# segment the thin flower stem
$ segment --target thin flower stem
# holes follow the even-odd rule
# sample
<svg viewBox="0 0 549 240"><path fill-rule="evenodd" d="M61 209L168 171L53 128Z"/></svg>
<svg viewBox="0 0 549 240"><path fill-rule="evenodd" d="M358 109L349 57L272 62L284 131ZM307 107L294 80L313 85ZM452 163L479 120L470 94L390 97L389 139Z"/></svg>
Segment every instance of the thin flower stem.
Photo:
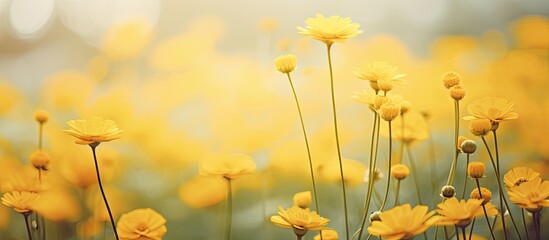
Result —
<svg viewBox="0 0 549 240"><path fill-rule="evenodd" d="M522 220L524 228L526 235L527 240L530 240L527 226L524 212L524 209L521 209Z"/></svg>
<svg viewBox="0 0 549 240"><path fill-rule="evenodd" d="M227 199L227 203L226 230L226 235L225 239L228 240L232 239L231 238L231 233L232 213L232 189L231 182L230 178L226 178L225 176L225 178L227 181L228 194Z"/></svg>
<svg viewBox="0 0 549 240"><path fill-rule="evenodd" d="M23 215L26 226L28 236L29 240L33 240L33 235L32 237L31 229L29 224L28 217L31 213L32 212L26 212L21 214Z"/></svg>
<svg viewBox="0 0 549 240"><path fill-rule="evenodd" d="M374 174L375 164L376 161L374 157L374 143L376 140L376 135L379 136L379 129L379 118L377 112L374 112L374 121L372 129L372 135L370 147L370 158L368 172L369 170L368 180L368 184L367 195L366 195L364 211L359 231L358 238L360 240L363 232L365 222L368 215L373 189Z"/></svg>
<svg viewBox="0 0 549 240"><path fill-rule="evenodd" d="M43 127L43 123L39 123L39 129L38 144L38 149L41 150L42 148L42 143Z"/></svg>
<svg viewBox="0 0 549 240"><path fill-rule="evenodd" d="M467 168L469 164L470 158L470 154L466 154L466 163L465 167L464 182L461 198L462 199L464 199L465 194L466 190L468 177Z"/></svg>
<svg viewBox="0 0 549 240"><path fill-rule="evenodd" d="M399 195L400 185L401 180L399 179L398 178L396 186L395 195L394 207L396 207L398 204L398 199Z"/></svg>
<svg viewBox="0 0 549 240"><path fill-rule="evenodd" d="M102 196L103 199L108 212L109 216L113 229L113 231L117 240L119 240L119 238L116 227L114 219L109 205L105 194L103 188L100 175L97 158L96 155L96 147L100 144L98 143L92 143L90 145L93 154L96 171L99 186Z"/></svg>
<svg viewBox="0 0 549 240"><path fill-rule="evenodd" d="M536 240L540 240L541 238L541 222L540 224L541 216L541 210L539 210L535 212L534 211L533 216L535 230L535 234Z"/></svg>
<svg viewBox="0 0 549 240"><path fill-rule="evenodd" d="M413 177L415 186L419 205L423 205L421 197L419 185L417 177L419 176L417 172L417 169L415 165L415 161L412 154L410 145L408 144L406 144L407 153L410 164L410 168L412 172Z"/></svg>
<svg viewBox="0 0 549 240"><path fill-rule="evenodd" d="M384 199L383 200L379 211L383 211L386 201L388 197L390 184L391 176L392 154L391 155L392 147L391 121L388 121L389 133L389 150L388 169L387 182Z"/></svg>
<svg viewBox="0 0 549 240"><path fill-rule="evenodd" d="M460 240L459 235L459 231L457 225L454 225L455 229L456 237L457 240ZM462 239L465 240L467 239Z"/></svg>
<svg viewBox="0 0 549 240"><path fill-rule="evenodd" d="M473 218L469 234L469 238L467 239L471 239L472 237L473 230L475 225L475 222L476 218Z"/></svg>
<svg viewBox="0 0 549 240"><path fill-rule="evenodd" d="M400 148L399 150L400 162L398 163L402 163L403 162L404 154L404 148L405 144L404 137L405 127L405 123L404 114L400 114L401 122L401 135Z"/></svg>
<svg viewBox="0 0 549 240"><path fill-rule="evenodd" d="M320 211L318 205L318 201L316 185L315 180L313 164L311 154L310 148L306 131L303 118L302 112L300 106L294 86L289 72L287 75L296 104L299 115L302 130L305 142L308 158L309 162L309 166L312 184L312 187L316 212L320 215ZM320 236L321 240L323 240L322 231L321 229L320 231Z"/></svg>
<svg viewBox="0 0 549 240"><path fill-rule="evenodd" d="M431 188L431 192L436 192L435 190L437 185L437 181L434 180L438 178L435 170L437 170L437 162L435 159L436 157L435 146L432 135L431 129L429 128L429 139L429 160L430 174ZM432 201L433 205L436 202Z"/></svg>
<svg viewBox="0 0 549 240"><path fill-rule="evenodd" d="M454 100L455 119L454 144L453 148L454 150L454 154L452 163L447 183L446 185L450 185L450 187L453 183L454 178L457 164L458 152L457 144L458 140L459 130L459 102L458 100Z"/></svg>
<svg viewBox="0 0 549 240"><path fill-rule="evenodd" d="M462 233L463 237L464 240L467 240L466 235L465 227L460 228L462 229ZM458 235L457 233L456 235Z"/></svg>
<svg viewBox="0 0 549 240"><path fill-rule="evenodd" d="M492 239L495 240L495 239L492 227L491 226L489 218L487 213L486 208L484 203L482 203L482 206L483 210L487 223L487 225L489 228ZM481 194L481 189L480 185L479 180L478 178L475 178L476 183L480 198L483 199L482 192Z"/></svg>
<svg viewBox="0 0 549 240"><path fill-rule="evenodd" d="M336 146L337 150L339 165L340 171L340 175L342 187L343 202L344 208L344 215L345 223L346 239L349 240L349 229L348 218L347 203L345 185L343 170L342 160L340 146L339 141L338 130L336 110L333 74L331 58L331 44L327 44L327 50L329 67L331 88L331 96L332 102L333 118L335 133Z"/></svg>

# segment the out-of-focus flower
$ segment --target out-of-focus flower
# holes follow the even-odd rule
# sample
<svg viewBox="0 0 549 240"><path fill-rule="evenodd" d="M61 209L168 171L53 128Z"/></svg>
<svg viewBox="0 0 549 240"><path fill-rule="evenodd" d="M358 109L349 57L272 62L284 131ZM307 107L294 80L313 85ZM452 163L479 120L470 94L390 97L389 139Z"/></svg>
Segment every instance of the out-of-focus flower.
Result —
<svg viewBox="0 0 549 240"><path fill-rule="evenodd" d="M221 177L211 177L197 176L182 184L179 189L179 193L178 195L181 201L191 207L196 208L201 208L205 207L212 206L221 202L226 198L227 194L227 184L225 180Z"/></svg>
<svg viewBox="0 0 549 240"><path fill-rule="evenodd" d="M442 78L443 85L448 89L449 89L454 86L459 85L461 81L461 77L458 73L451 71L445 73Z"/></svg>
<svg viewBox="0 0 549 240"><path fill-rule="evenodd" d="M39 109L39 110L34 111L34 118L37 122L41 124L46 123L49 119L49 113L47 111Z"/></svg>
<svg viewBox="0 0 549 240"><path fill-rule="evenodd" d="M402 141L407 144L428 139L430 137L429 126L424 117L418 111L414 110L410 110L403 116L404 120L400 117L395 118L391 123L392 127L392 138L396 140ZM388 128L388 124L382 124L380 130L380 134L385 137L389 136Z"/></svg>
<svg viewBox="0 0 549 240"><path fill-rule="evenodd" d="M167 231L166 225L166 219L161 215L155 211L149 208L144 209L136 209L122 215L119 219L117 225L117 231L119 235L121 240L161 240Z"/></svg>
<svg viewBox="0 0 549 240"><path fill-rule="evenodd" d="M292 54L286 54L276 58L274 61L275 66L278 71L282 73L287 74L295 70L296 66L296 56Z"/></svg>
<svg viewBox="0 0 549 240"><path fill-rule="evenodd" d="M293 199L294 205L299 207L302 208L308 208L312 201L312 196L310 191L306 191L302 192L299 192L295 194L294 193Z"/></svg>
<svg viewBox="0 0 549 240"><path fill-rule="evenodd" d="M358 69L354 71L354 75L361 79L369 81L371 86L376 92L382 89L378 86L380 81L385 84L389 84L398 83L403 84L407 82L401 78L407 75L399 73L399 68L391 65L386 62L378 61L374 62L360 65Z"/></svg>
<svg viewBox="0 0 549 240"><path fill-rule="evenodd" d="M57 188L50 190L41 192L39 201L35 202L35 208L38 213L45 218L52 221L68 221L72 222L78 220L81 216L81 208L76 198L67 190L59 188Z"/></svg>
<svg viewBox="0 0 549 240"><path fill-rule="evenodd" d="M354 100L360 103L367 104L372 111L374 111L374 100L376 96L375 92L364 90L360 92L359 91L355 91L351 97Z"/></svg>
<svg viewBox="0 0 549 240"><path fill-rule="evenodd" d="M375 168L373 174L373 180L374 182L380 180L383 176L383 174L379 169ZM364 175L364 182L367 183L369 182L370 176L370 170L368 169L366 169L366 171Z"/></svg>
<svg viewBox="0 0 549 240"><path fill-rule="evenodd" d="M101 233L104 227L104 223L98 220L93 217L90 217L82 221L77 224L77 233L78 237L83 238L90 238L96 236Z"/></svg>
<svg viewBox="0 0 549 240"><path fill-rule="evenodd" d="M207 155L200 163L199 170L200 175L207 176L220 176L224 177L228 179L235 179L243 175L253 173L256 169L256 165L252 158L246 154L236 153L215 153Z"/></svg>
<svg viewBox="0 0 549 240"><path fill-rule="evenodd" d="M126 22L114 26L106 32L101 48L103 54L109 58L116 60L125 60L133 58L139 55L144 47L149 43L152 37L151 30L152 26L146 22L142 21L132 21Z"/></svg>
<svg viewBox="0 0 549 240"><path fill-rule="evenodd" d="M323 230L328 228L324 227L328 224L329 220L320 216L314 211L310 211L310 208L303 209L297 206L293 206L285 210L279 206L278 216L271 216L271 222L278 226L286 228L291 228L303 230Z"/></svg>
<svg viewBox="0 0 549 240"><path fill-rule="evenodd" d="M534 180L540 178L540 174L532 169L527 167L516 167L509 171L505 174L503 179L505 184L505 187L508 189L518 186L525 182L529 182Z"/></svg>
<svg viewBox="0 0 549 240"><path fill-rule="evenodd" d="M465 94L465 87L464 89L463 85L454 85L456 86L452 86L449 91L449 94L453 99L458 101L464 98Z"/></svg>
<svg viewBox="0 0 549 240"><path fill-rule="evenodd" d="M10 221L10 215L7 208L1 207L0 208L0 230L3 230L7 228L8 224Z"/></svg>
<svg viewBox="0 0 549 240"><path fill-rule="evenodd" d="M511 29L517 41L518 48L545 49L549 48L549 20L544 16L527 16L523 17L512 23Z"/></svg>
<svg viewBox="0 0 549 240"><path fill-rule="evenodd" d="M8 207L13 208L16 212L21 213L25 213L31 212L36 210L35 205L40 196L37 192L22 191L14 191L3 194L1 200L3 204Z"/></svg>
<svg viewBox="0 0 549 240"><path fill-rule="evenodd" d="M86 207L91 210L93 217L99 221L106 222L110 222L110 218L109 213L102 198L102 193L101 193L98 185L94 185L87 189L86 202ZM119 216L123 212L128 209L128 204L131 199L129 193L125 193L120 190L112 185L107 185L103 187L106 196L108 196L108 200L112 215L115 216Z"/></svg>
<svg viewBox="0 0 549 240"><path fill-rule="evenodd" d="M524 182L519 185L514 187L507 190L510 200L520 208L524 208L531 212L535 212L541 210L544 206L545 208L549 207L549 188L549 181L543 181L540 177L530 181Z"/></svg>
<svg viewBox="0 0 549 240"><path fill-rule="evenodd" d="M320 239L327 240L338 240L338 235L337 231L336 231L332 229L326 229L321 231L322 237L322 239L320 233L313 237L315 238L312 239L317 240L322 240Z"/></svg>
<svg viewBox="0 0 549 240"><path fill-rule="evenodd" d="M298 26L297 28L300 34L304 35L323 42L328 45L335 43L333 42L342 43L346 40L352 38L363 32L363 30L360 30L360 25L356 23L351 23L352 20L349 18L343 18L339 16L330 16L329 18L325 18L322 14L316 14L316 18L309 18L304 22L308 25L304 28Z"/></svg>
<svg viewBox="0 0 549 240"><path fill-rule="evenodd" d="M391 173L392 176L399 180L405 179L409 174L409 169L406 165L402 164L396 164L392 166Z"/></svg>
<svg viewBox="0 0 549 240"><path fill-rule="evenodd" d="M382 104L378 112L381 118L387 121L393 121L396 117L400 115L400 105L395 103L389 102Z"/></svg>
<svg viewBox="0 0 549 240"><path fill-rule="evenodd" d="M94 86L93 80L89 75L76 71L62 71L54 74L45 80L45 85L43 89L42 98L41 102L48 105L53 105L56 109L63 110L73 110L75 106L84 106L86 101L90 95Z"/></svg>
<svg viewBox="0 0 549 240"><path fill-rule="evenodd" d="M492 197L492 194L490 190L484 187L480 187L480 193L478 188L473 189L470 195L470 198L475 199L481 199L483 200L483 204L489 203Z"/></svg>
<svg viewBox="0 0 549 240"><path fill-rule="evenodd" d="M47 170L50 159L49 155L44 151L42 150L34 150L29 157L29 160L32 165L37 169L42 170Z"/></svg>
<svg viewBox="0 0 549 240"><path fill-rule="evenodd" d="M485 168L485 164L477 161L478 162L472 162L468 164L468 168L467 169L468 175L472 178L480 178L484 177Z"/></svg>
<svg viewBox="0 0 549 240"><path fill-rule="evenodd" d="M119 129L115 122L111 120L105 119L98 117L92 117L92 118L73 120L67 122L71 129L67 130L63 130L63 132L68 134L77 138L76 142L74 143L86 145L94 143L98 143L111 141L120 138L123 130Z"/></svg>
<svg viewBox="0 0 549 240"><path fill-rule="evenodd" d="M435 211L428 212L428 207L419 205L413 208L411 208L410 204L404 204L385 211L379 215L381 221L373 221L367 231L372 235L379 236L384 239L410 239L419 234L423 233L431 226L441 219L443 217L437 216L433 216Z"/></svg>
<svg viewBox="0 0 549 240"><path fill-rule="evenodd" d="M267 17L260 19L257 24L258 29L261 31L269 33L273 32L278 28L279 24L278 19L273 17Z"/></svg>
<svg viewBox="0 0 549 240"><path fill-rule="evenodd" d="M13 105L14 106L23 99L22 95L7 81L3 80L5 79L0 79L0 114L3 114L7 112L12 109Z"/></svg>
<svg viewBox="0 0 549 240"><path fill-rule="evenodd" d="M484 200L476 199L471 199L458 201L454 196L441 203L437 205L438 207L437 212L444 217L436 225L455 225L460 228L468 226L474 218L484 215L482 204ZM484 204L488 216L494 216L498 214L498 211L494 205L490 203Z"/></svg>
<svg viewBox="0 0 549 240"><path fill-rule="evenodd" d="M62 176L63 177L72 184L83 189L86 189L92 185L97 183L97 176L95 172L95 166L93 161L88 161L90 156L89 150L77 146L63 147L59 146L61 148L52 150L52 155L56 156L56 160L59 164L59 170ZM113 176L116 168L115 168L119 158L117 152L108 147L103 149L101 154L97 156L97 160L101 168L99 169L102 181L109 181Z"/></svg>
<svg viewBox="0 0 549 240"><path fill-rule="evenodd" d="M342 161L344 181L349 185L357 185L363 183L366 167L360 162L354 160L343 158ZM339 162L334 159L319 166L318 172L320 177L327 180L331 182L336 182L341 181L341 177L339 169Z"/></svg>
<svg viewBox="0 0 549 240"><path fill-rule="evenodd" d="M477 100L473 102L467 106L468 112L471 116L467 116L463 118L464 120L483 119L487 119L492 122L496 122L511 120L518 118L518 114L513 111L514 103L508 100L503 98L489 97L484 97L484 98Z"/></svg>
<svg viewBox="0 0 549 240"><path fill-rule="evenodd" d="M476 136L484 136L490 132L492 128L492 125L489 119L471 119L471 121L469 123L469 129L473 135L474 134Z"/></svg>

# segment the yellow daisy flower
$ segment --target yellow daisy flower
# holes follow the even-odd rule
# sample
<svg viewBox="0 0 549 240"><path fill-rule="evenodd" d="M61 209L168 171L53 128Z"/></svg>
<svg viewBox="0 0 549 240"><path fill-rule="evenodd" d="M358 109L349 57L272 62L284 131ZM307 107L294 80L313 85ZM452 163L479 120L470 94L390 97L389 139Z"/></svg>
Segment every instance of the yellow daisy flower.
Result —
<svg viewBox="0 0 549 240"><path fill-rule="evenodd" d="M534 171L533 169L525 167L516 167L509 171L504 175L504 179L505 187L508 189L518 186L525 182L529 182L534 180L540 178L540 174L539 173Z"/></svg>
<svg viewBox="0 0 549 240"><path fill-rule="evenodd" d="M508 100L503 98L489 97L484 97L484 98L477 100L473 102L467 106L468 111L471 116L467 116L463 118L464 120L483 119L488 119L492 122L497 122L511 120L518 118L518 114L513 111L514 103Z"/></svg>
<svg viewBox="0 0 549 240"><path fill-rule="evenodd" d="M352 38L363 32L363 31L359 29L360 25L356 23L351 23L352 20L349 18L345 18L338 16L331 16L327 18L320 14L316 14L316 18L309 18L304 22L308 25L304 28L299 26L297 28L298 32L303 35L323 42L328 45L335 43L333 42L342 43L346 40Z"/></svg>
<svg viewBox="0 0 549 240"><path fill-rule="evenodd" d="M6 193L2 196L1 201L3 205L13 208L17 212L22 213L26 213L31 212L35 210L34 204L39 197L39 194L35 192L23 191L15 191Z"/></svg>
<svg viewBox="0 0 549 240"><path fill-rule="evenodd" d="M434 224L442 218L441 216L433 216L435 211L428 212L428 206L418 206L411 208L410 204L403 204L405 205L398 206L384 212L379 215L381 221L373 221L370 227L368 227L368 232L372 235L381 237L381 238L389 240L394 239L409 239L426 231L430 226Z"/></svg>
<svg viewBox="0 0 549 240"><path fill-rule="evenodd" d="M483 215L484 214L482 206L483 200L481 199L471 199L458 201L454 196L441 203L437 205L439 209L436 209L438 213L444 217L436 224L441 225L456 225L459 227L466 227L471 223L472 219ZM496 208L492 203L489 202L484 205L488 216L494 216L498 214L498 210Z"/></svg>
<svg viewBox="0 0 549 240"><path fill-rule="evenodd" d="M314 211L312 211L308 208L303 209L297 206L293 206L285 210L279 206L278 216L271 216L271 222L278 226L286 228L292 228L302 230L323 230L328 228L324 227L328 224L329 220L320 216Z"/></svg>
<svg viewBox="0 0 549 240"><path fill-rule="evenodd" d="M97 117L92 117L92 118L73 120L67 122L71 129L63 130L63 132L68 134L77 138L78 139L74 142L78 144L88 145L94 143L98 143L111 141L119 138L123 130L120 130L114 121Z"/></svg>
<svg viewBox="0 0 549 240"><path fill-rule="evenodd" d="M277 70L282 73L286 74L291 72L295 70L296 66L296 56L292 54L286 54L278 57L274 60L274 63Z"/></svg>
<svg viewBox="0 0 549 240"><path fill-rule="evenodd" d="M358 69L354 71L354 75L360 79L370 81L371 86L375 91L379 91L381 89L379 84L391 86L394 83L406 84L406 80L401 79L407 75L399 73L399 68L382 61L376 61L374 62L360 65Z"/></svg>
<svg viewBox="0 0 549 240"><path fill-rule="evenodd" d="M136 209L122 215L118 221L117 226L117 231L119 235L121 240L161 240L167 231L165 224L167 220L161 215L155 211L149 208L144 209Z"/></svg>
<svg viewBox="0 0 549 240"><path fill-rule="evenodd" d="M549 181L544 181L540 178L537 178L531 181L524 182L517 186L507 190L510 200L521 208L524 208L531 212L535 212L539 210L544 207L549 207L549 188Z"/></svg>
<svg viewBox="0 0 549 240"><path fill-rule="evenodd" d="M249 174L255 172L256 168L256 164L250 156L244 154L222 153L215 153L207 156L200 162L199 167L199 171L200 175L207 176L220 176L224 177L228 179L235 179L243 175Z"/></svg>

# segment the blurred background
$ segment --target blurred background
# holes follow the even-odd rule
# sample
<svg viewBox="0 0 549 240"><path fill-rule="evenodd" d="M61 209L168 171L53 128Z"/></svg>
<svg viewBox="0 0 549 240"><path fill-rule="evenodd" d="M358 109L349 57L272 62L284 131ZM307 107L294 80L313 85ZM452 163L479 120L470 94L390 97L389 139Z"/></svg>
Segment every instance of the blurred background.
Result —
<svg viewBox="0 0 549 240"><path fill-rule="evenodd" d="M412 133L420 136L411 147L420 172L430 177L419 179L427 205L435 209L439 189L447 177L453 146L453 102L440 80L446 71L460 72L467 96L461 101L461 116L466 116L466 104L485 96L504 97L514 102L520 119L500 125L502 168L504 172L515 166L531 166L547 180L549 172L549 128L549 99L546 94L549 84L549 1L537 0L438 1L434 0L404 1L285 1L65 0L0 0L0 190L6 193L14 182L37 173L28 163L28 156L36 147L38 127L33 118L34 109L44 109L52 115L44 130L44 149L52 156L49 170L44 177L54 190L48 199L49 211L45 214L50 239L102 239L105 225L107 240L111 234L97 188L91 155L87 147L74 144L72 138L61 133L68 120L92 116L113 119L125 132L122 139L102 144L97 151L115 217L134 208L151 207L168 219L166 239L220 239L224 231L225 209L225 184L220 180L198 177L198 161L211 152L242 152L252 156L257 165L257 173L235 180L233 239L292 239L291 230L276 227L267 220L277 212L277 206L291 207L294 192L311 190L306 153L293 98L286 78L275 70L272 61L282 53L297 54L297 68L293 76L302 107L320 183L319 202L323 216L332 219L330 226L343 235L343 220L335 152L326 52L323 44L298 35L296 26L305 26L304 21L317 13L347 17L360 24L365 33L332 48L337 106L344 166L348 166L349 203L353 213L360 213L366 185L364 178L368 159L372 114L367 106L350 99L353 92L369 89L369 83L355 77L352 72L362 63L385 61L400 67L400 72L407 74L408 85L397 86L394 91L412 104L419 121ZM0 206L0 239L25 239L25 228L21 216L5 206ZM402 184L402 201L417 205L412 179ZM380 145L380 172L386 172L387 141L383 136ZM462 120L460 133L481 143L468 132L466 122ZM351 214L351 230L358 226L360 214ZM472 157L476 160L487 160L486 151ZM458 169L457 182L462 185L464 170ZM486 180L486 184L495 194L497 185ZM487 238L486 229L480 225L478 234ZM385 175L376 187L382 193Z"/></svg>

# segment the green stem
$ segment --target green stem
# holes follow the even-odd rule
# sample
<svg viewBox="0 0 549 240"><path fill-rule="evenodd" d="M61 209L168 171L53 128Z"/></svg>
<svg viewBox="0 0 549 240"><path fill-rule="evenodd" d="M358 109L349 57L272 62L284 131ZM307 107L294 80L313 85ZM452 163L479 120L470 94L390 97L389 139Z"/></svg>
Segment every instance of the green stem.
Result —
<svg viewBox="0 0 549 240"><path fill-rule="evenodd" d="M459 240L460 240L459 235L459 231L457 225L454 225L455 229L456 239ZM467 239L462 239L465 240Z"/></svg>
<svg viewBox="0 0 549 240"><path fill-rule="evenodd" d="M524 212L524 209L521 209L521 212L523 224L526 235L527 240L530 240L527 226Z"/></svg>
<svg viewBox="0 0 549 240"><path fill-rule="evenodd" d="M344 208L344 215L345 223L346 239L349 240L349 230L347 204L345 185L342 160L340 146L339 142L338 129L336 111L335 97L334 88L334 83L332 65L330 48L331 50L331 44L327 44L327 49L329 68L330 76L331 96L332 102L333 118L335 133L336 146L337 150L339 165L340 171L340 175L342 187L343 202Z"/></svg>
<svg viewBox="0 0 549 240"><path fill-rule="evenodd" d="M388 121L389 131L389 153L388 168L387 183L386 188L385 195L383 200L379 211L383 211L386 201L388 197L390 184L391 176L392 154L391 155L392 147L391 121Z"/></svg>
<svg viewBox="0 0 549 240"><path fill-rule="evenodd" d="M395 208L398 204L398 199L399 195L400 185L401 180L400 179L398 180L397 181L395 195L394 206Z"/></svg>
<svg viewBox="0 0 549 240"><path fill-rule="evenodd" d="M360 240L363 232L365 222L368 215L369 209L370 204L372 195L373 187L375 163L374 152L374 143L376 140L376 131L379 134L378 128L379 124L379 118L377 112L374 112L374 121L372 129L372 134L370 148L370 156L369 165L368 172L369 170L367 195L366 195L364 211L359 231L358 238Z"/></svg>
<svg viewBox="0 0 549 240"><path fill-rule="evenodd" d="M454 150L454 154L452 163L448 179L446 185L450 185L450 187L453 183L454 178L456 169L458 154L459 151L457 147L459 131L459 101L455 100L454 99L455 119L454 140L454 144L453 148Z"/></svg>
<svg viewBox="0 0 549 240"><path fill-rule="evenodd" d="M231 233L232 213L232 189L231 182L230 178L226 178L225 176L225 178L227 181L228 194L227 199L227 212L226 219L226 235L225 239L228 240L232 239L231 238Z"/></svg>
<svg viewBox="0 0 549 240"><path fill-rule="evenodd" d="M31 229L29 224L28 217L32 212L26 212L21 214L23 215L26 227L29 240L33 240L33 235L32 237Z"/></svg>
<svg viewBox="0 0 549 240"><path fill-rule="evenodd" d="M39 123L39 129L38 144L38 149L41 150L42 148L42 142L43 128L43 124L41 123Z"/></svg>
<svg viewBox="0 0 549 240"><path fill-rule="evenodd" d="M464 240L467 240L466 235L465 227L460 228L462 229L462 233L463 237ZM457 233L456 235L458 235Z"/></svg>
<svg viewBox="0 0 549 240"><path fill-rule="evenodd" d="M468 177L467 178L468 174L467 172L468 170L468 166L470 159L470 154L467 154L466 157L467 158L466 161L465 170L464 179L464 183L462 192L461 199L464 199L465 194L466 190Z"/></svg>
<svg viewBox="0 0 549 240"><path fill-rule="evenodd" d="M99 186L102 196L103 199L108 212L109 216L113 229L113 231L117 240L119 240L119 238L116 227L114 219L109 205L104 191L103 188L100 175L97 158L96 155L96 148L99 144L99 142L95 142L91 144L90 145L93 154L96 172L97 177Z"/></svg>
<svg viewBox="0 0 549 240"><path fill-rule="evenodd" d="M405 141L404 140L405 128L405 124L404 115L402 114L400 114L401 124L401 133L400 150L399 148L400 156L400 163L402 163L403 162Z"/></svg>
<svg viewBox="0 0 549 240"><path fill-rule="evenodd" d="M410 163L410 167L413 177L417 195L416 193L418 199L419 205L422 205L422 201L419 186L417 176L419 176L417 172L417 169L415 165L415 161L412 154L411 149L411 148L408 143L406 146L408 157Z"/></svg>
<svg viewBox="0 0 549 240"><path fill-rule="evenodd" d="M492 239L495 240L494 234L490 222L486 209L484 202L482 204L483 211L487 222L487 227L488 225L491 235ZM476 183L480 198L484 201L481 191L480 183L478 178L475 178Z"/></svg>

